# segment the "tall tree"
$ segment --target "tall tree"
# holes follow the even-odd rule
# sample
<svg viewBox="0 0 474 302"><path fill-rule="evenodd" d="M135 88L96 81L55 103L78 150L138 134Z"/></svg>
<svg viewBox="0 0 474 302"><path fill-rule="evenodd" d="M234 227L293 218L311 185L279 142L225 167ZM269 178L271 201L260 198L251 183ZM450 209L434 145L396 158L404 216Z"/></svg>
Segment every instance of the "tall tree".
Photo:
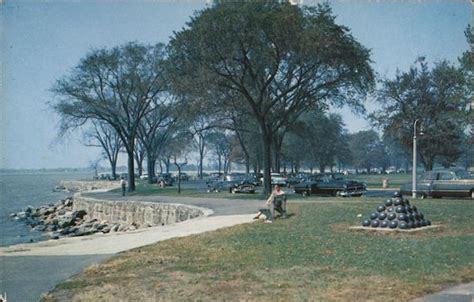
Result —
<svg viewBox="0 0 474 302"><path fill-rule="evenodd" d="M224 174L228 173L228 169L230 164L230 161L233 150L233 136L229 133L225 131L218 131L214 130L216 131L211 132L208 138L208 143L209 147L212 152L216 157L218 164L218 170L219 174L223 169Z"/></svg>
<svg viewBox="0 0 474 302"><path fill-rule="evenodd" d="M374 112L371 116L372 120L388 134L398 139L407 150L412 150L413 127L415 120L419 120L423 128L424 135L418 141L420 159L427 170L431 170L436 160L442 157L454 160L460 156L460 143L468 121L468 105L470 101L465 85L465 77L461 71L446 61L439 62L430 70L425 58L419 58L409 71L404 73L398 72L393 80L383 80L377 94L377 100L381 105L381 109Z"/></svg>
<svg viewBox="0 0 474 302"><path fill-rule="evenodd" d="M353 165L357 170L362 169L366 169L369 174L373 168L380 167L387 164L386 155L383 151L383 146L377 133L373 130L367 130L363 131L360 131L356 133L350 134L350 138L349 142L352 153L353 161Z"/></svg>
<svg viewBox="0 0 474 302"><path fill-rule="evenodd" d="M154 109L142 118L139 124L138 131L138 138L146 153L147 162L148 182L152 183L154 182L155 168L157 160L165 145L177 130L184 119L180 119L183 107L180 102L176 97L167 94L154 100L152 105Z"/></svg>
<svg viewBox="0 0 474 302"><path fill-rule="evenodd" d="M123 146L121 139L117 132L108 124L101 122L94 121L89 129L84 133L85 145L88 146L100 147L105 158L107 158L109 162L111 169L112 175L112 179L116 179L116 168L118 157L120 151Z"/></svg>
<svg viewBox="0 0 474 302"><path fill-rule="evenodd" d="M146 150L141 140L137 140L135 146L134 156L137 167L138 175L141 176L143 175L143 165L146 155Z"/></svg>
<svg viewBox="0 0 474 302"><path fill-rule="evenodd" d="M198 152L199 159L198 160L198 178L203 180L203 164L207 149L208 140L213 128L215 127L211 118L203 114L200 114L195 117L194 124L193 122L191 126L191 130L190 130L193 135L193 141L194 145Z"/></svg>
<svg viewBox="0 0 474 302"><path fill-rule="evenodd" d="M109 49L104 48L93 50L87 54L73 70L70 74L57 81L52 90L59 99L51 105L61 118L61 127L62 131L79 126L90 120L102 121L112 126L121 138L128 156L129 191L135 191L134 153L139 124L142 118L154 109L151 105L154 99L158 97L165 87L164 64L165 54L163 45L148 46L135 43L127 43L127 44Z"/></svg>
<svg viewBox="0 0 474 302"><path fill-rule="evenodd" d="M217 4L196 14L182 31L176 33L170 42L170 57L176 70L175 84L179 87L195 87L207 95L230 90L239 96L242 104L241 110L251 114L257 125L262 147L264 175L264 194L269 193L271 189L270 171L271 167L271 148L275 136L279 129L287 124L290 117L297 117L303 112L317 104L348 104L360 109L362 96L373 86L373 72L369 64L369 51L353 38L347 27L337 25L328 4L315 7L301 7L275 1L233 1ZM216 98L216 107L222 108L226 103L226 99Z"/></svg>

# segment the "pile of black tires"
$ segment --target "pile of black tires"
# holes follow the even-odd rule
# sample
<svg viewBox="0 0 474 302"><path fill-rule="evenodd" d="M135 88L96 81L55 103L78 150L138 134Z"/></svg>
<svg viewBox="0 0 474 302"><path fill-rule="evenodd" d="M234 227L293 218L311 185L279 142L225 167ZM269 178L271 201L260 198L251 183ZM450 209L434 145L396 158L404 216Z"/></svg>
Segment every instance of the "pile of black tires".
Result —
<svg viewBox="0 0 474 302"><path fill-rule="evenodd" d="M384 203L378 206L375 212L371 213L369 219L363 220L362 226L367 227L377 228L398 229L405 230L419 228L429 226L431 225L431 221L426 219L422 213L418 211L417 207L413 205L397 191L393 196L393 197L384 201Z"/></svg>

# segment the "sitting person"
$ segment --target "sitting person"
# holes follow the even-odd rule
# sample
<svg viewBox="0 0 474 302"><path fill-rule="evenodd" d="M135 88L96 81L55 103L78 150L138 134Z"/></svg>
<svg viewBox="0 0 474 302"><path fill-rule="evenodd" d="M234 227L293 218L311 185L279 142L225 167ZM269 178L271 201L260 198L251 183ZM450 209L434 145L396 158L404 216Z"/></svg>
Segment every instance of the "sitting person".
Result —
<svg viewBox="0 0 474 302"><path fill-rule="evenodd" d="M281 217L285 218L286 216L286 210L287 196L285 192L281 190L280 186L279 185L275 185L275 189L274 191L267 200L266 204L269 206L273 204L273 215L275 215L275 210L279 213Z"/></svg>
<svg viewBox="0 0 474 302"><path fill-rule="evenodd" d="M286 209L287 197L285 192L281 190L280 186L276 185L274 190L266 202L267 207L273 206L273 212L268 209L260 209L257 215L254 219L262 219L268 222L272 222L275 215L276 210L280 215L280 217L285 218L286 216Z"/></svg>

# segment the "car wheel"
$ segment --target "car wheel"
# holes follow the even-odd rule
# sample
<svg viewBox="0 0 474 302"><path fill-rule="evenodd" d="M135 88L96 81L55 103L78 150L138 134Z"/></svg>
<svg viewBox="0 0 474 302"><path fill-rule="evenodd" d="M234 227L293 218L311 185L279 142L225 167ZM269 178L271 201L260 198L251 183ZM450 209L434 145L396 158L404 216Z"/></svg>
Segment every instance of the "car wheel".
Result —
<svg viewBox="0 0 474 302"><path fill-rule="evenodd" d="M474 201L474 189L473 190L472 189L470 193L471 199L473 199Z"/></svg>
<svg viewBox="0 0 474 302"><path fill-rule="evenodd" d="M309 191L303 191L302 194L303 197L308 197L310 195Z"/></svg>
<svg viewBox="0 0 474 302"><path fill-rule="evenodd" d="M341 197L341 195L342 191L334 191L333 194L333 196L337 197Z"/></svg>
<svg viewBox="0 0 474 302"><path fill-rule="evenodd" d="M426 199L427 198L426 194L422 193L421 195L420 193L420 199Z"/></svg>

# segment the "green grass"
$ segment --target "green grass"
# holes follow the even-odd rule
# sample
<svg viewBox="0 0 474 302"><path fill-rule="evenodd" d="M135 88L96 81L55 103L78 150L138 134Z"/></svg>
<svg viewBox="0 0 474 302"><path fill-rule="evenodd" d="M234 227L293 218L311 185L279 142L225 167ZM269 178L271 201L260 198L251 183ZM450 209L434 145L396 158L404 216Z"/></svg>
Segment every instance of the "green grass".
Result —
<svg viewBox="0 0 474 302"><path fill-rule="evenodd" d="M359 175L353 175L347 176L347 179L350 179L358 181L365 182L368 187L375 188L382 188L383 179L389 179L389 188L399 188L403 184L411 182L411 174L393 174L371 175Z"/></svg>
<svg viewBox="0 0 474 302"><path fill-rule="evenodd" d="M243 199L265 199L265 196L257 193L255 194L248 194L242 193L232 194L228 192L213 192L209 193L203 190L184 188L186 189L181 188L181 193L178 193L178 188L176 184L169 187L161 188L156 184L150 184L145 181L137 181L136 188L135 192L128 192L127 195L130 196L150 196L154 195L159 196L175 196L190 197L213 198ZM121 195L121 187L110 191Z"/></svg>
<svg viewBox="0 0 474 302"><path fill-rule="evenodd" d="M91 269L69 281L84 285L78 288L59 285L45 300L51 300L67 298L75 301L87 300L92 297L103 297L99 300L127 299L132 300L224 300L303 301L307 300L340 301L406 301L425 294L440 290L448 285L474 280L474 204L469 200L436 200L418 201L414 203L427 217L442 228L413 233L396 233L386 234L348 230L348 226L357 225L374 210L380 201L369 201L359 202L352 200L331 202L289 204L289 211L293 215L287 220L277 220L274 224L253 223L179 239L174 239L126 252L97 267ZM356 216L363 213L362 219Z"/></svg>

